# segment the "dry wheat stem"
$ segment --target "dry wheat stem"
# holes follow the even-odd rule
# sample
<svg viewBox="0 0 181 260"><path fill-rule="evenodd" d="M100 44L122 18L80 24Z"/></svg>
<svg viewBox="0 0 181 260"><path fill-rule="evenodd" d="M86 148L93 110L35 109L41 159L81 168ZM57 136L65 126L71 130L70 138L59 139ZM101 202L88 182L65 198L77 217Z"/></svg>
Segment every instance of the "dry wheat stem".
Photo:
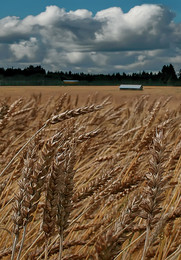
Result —
<svg viewBox="0 0 181 260"><path fill-rule="evenodd" d="M20 260L20 258L23 247L25 239L26 232L27 224L26 224L23 229L23 234L20 247L17 258L17 260Z"/></svg>
<svg viewBox="0 0 181 260"><path fill-rule="evenodd" d="M41 191L41 195L37 209L33 214L33 221L27 226L26 239L23 243L23 230L17 235L22 239L17 243L14 258L18 256L18 252L22 246L21 259L43 259L46 251L46 259L58 259L60 253L63 260L77 260L94 259L96 255L96 242L99 236L106 238L102 246L102 254L108 249L109 255L99 259L119 259L126 260L130 258L141 259L145 247L145 259L171 260L179 258L180 250L179 244L180 234L179 228L181 215L180 198L180 166L181 106L167 104L170 99L164 98L158 100L151 97L142 96L135 101L131 98L127 99L121 98L119 106L112 105L105 109L92 111L93 105L97 103L97 96L88 97L86 108L91 106L87 116L78 117L83 108L75 109L77 101L68 95L65 99L61 96L40 105L40 99L35 96L18 104L14 104L10 110L9 100L2 102L3 109L0 108L0 117L6 125L2 126L2 135L0 139L0 150L4 153L0 154L2 188L1 199L0 220L2 230L0 237L0 256L9 259L12 254L12 245L9 234L5 230L11 230L13 223L11 218L13 198L17 192L17 184L21 179L21 174L26 164L24 160L30 144L34 141L37 148L37 160L34 164L33 177L38 181L33 183L35 190ZM73 148L76 156L74 186L70 199L72 206L67 208L69 219L65 229L57 235L58 230L57 226L46 247L45 235L39 233L43 218L43 201L45 200L47 188L44 184L51 171L54 159L58 156L64 156L64 163L69 157ZM145 169L149 166L148 156L158 156L159 152L154 146L155 132L164 131L163 147L162 162L154 168L152 161L150 173L145 175ZM140 204L141 213L128 224L132 215L132 211L126 213L127 204L133 197L136 191L142 193L142 198ZM20 156L19 151L37 129L41 129L47 122L47 126L24 147ZM59 137L52 138L57 132L61 133ZM15 155L15 159L6 167L6 162L10 162ZM66 165L62 163L61 168L63 173ZM147 213L149 207L154 210ZM71 120L61 121L71 117ZM31 198L25 202L31 202ZM68 153L66 147L70 148ZM29 181L24 182L28 185Z"/></svg>
<svg viewBox="0 0 181 260"><path fill-rule="evenodd" d="M48 258L48 249L49 243L49 239L47 238L45 242L45 248L44 253L45 251L45 255L44 259L47 260Z"/></svg>
<svg viewBox="0 0 181 260"><path fill-rule="evenodd" d="M17 243L19 238L17 234L15 234L15 238L13 244L11 258L11 260L14 260L16 248Z"/></svg>
<svg viewBox="0 0 181 260"><path fill-rule="evenodd" d="M42 231L39 235L33 242L29 247L23 255L22 258L23 260L24 258L28 253L31 249L37 242L41 237L43 234L43 233ZM38 259L37 258L37 260L38 260Z"/></svg>
<svg viewBox="0 0 181 260"><path fill-rule="evenodd" d="M176 260L179 255L180 257L181 253L181 245L180 245L175 252L171 253L173 254L171 255L170 256L165 259L167 260Z"/></svg>
<svg viewBox="0 0 181 260"><path fill-rule="evenodd" d="M117 260L123 253L124 252L129 248L131 247L129 246L131 246L146 234L146 231L144 232L137 238L133 241L126 247L122 250L120 252L113 260Z"/></svg>
<svg viewBox="0 0 181 260"><path fill-rule="evenodd" d="M15 155L10 161L4 169L0 174L0 177L3 176L4 172L9 168L12 163L18 156L22 151L34 138L36 136L46 127L50 124L55 124L63 121L72 117L75 117L80 115L85 114L98 110L102 109L104 105L110 104L108 103L108 99L106 99L102 104L98 105L97 106L93 105L89 107L85 107L81 108L75 110L67 111L59 115L55 116L54 116L50 119L48 119L42 127L33 135L31 137L22 147Z"/></svg>
<svg viewBox="0 0 181 260"><path fill-rule="evenodd" d="M9 162L2 172L0 173L0 177L3 176L3 175L5 172L10 166L13 162L24 149L34 138L36 136L48 125L44 124L35 134L31 136L31 137L21 148L14 156Z"/></svg>

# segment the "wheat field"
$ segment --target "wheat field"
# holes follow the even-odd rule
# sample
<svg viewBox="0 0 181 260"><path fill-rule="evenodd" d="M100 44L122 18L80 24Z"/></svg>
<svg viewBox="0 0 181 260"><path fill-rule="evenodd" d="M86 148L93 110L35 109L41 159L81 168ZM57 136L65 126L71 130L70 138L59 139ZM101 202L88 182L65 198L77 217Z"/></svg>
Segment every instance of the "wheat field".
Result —
<svg viewBox="0 0 181 260"><path fill-rule="evenodd" d="M137 93L129 92L117 93L114 89L104 90L101 94L94 91L81 94L80 88L78 93L70 88L62 88L58 96L58 90L41 94L35 91L23 93L17 90L14 95L2 88L0 100L0 197L0 259L22 259L105 260L144 260L149 259L162 260L181 260L181 115L180 88L174 95L169 88L164 92L159 89L153 94L149 88L144 92Z"/></svg>

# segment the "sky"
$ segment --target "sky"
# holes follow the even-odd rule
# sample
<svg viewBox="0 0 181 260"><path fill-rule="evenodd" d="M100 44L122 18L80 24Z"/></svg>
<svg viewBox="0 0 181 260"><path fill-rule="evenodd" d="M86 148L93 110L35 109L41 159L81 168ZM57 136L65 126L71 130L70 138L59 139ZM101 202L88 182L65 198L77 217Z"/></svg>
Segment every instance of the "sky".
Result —
<svg viewBox="0 0 181 260"><path fill-rule="evenodd" d="M30 65L40 65L47 70L52 71L66 71L90 73L94 74L99 73L128 73L146 71L151 71L155 72L160 71L163 65L172 64L177 72L181 69L181 7L180 0L162 0L158 1L126 0L31 0L1 0L0 13L0 67L5 67L24 68Z"/></svg>

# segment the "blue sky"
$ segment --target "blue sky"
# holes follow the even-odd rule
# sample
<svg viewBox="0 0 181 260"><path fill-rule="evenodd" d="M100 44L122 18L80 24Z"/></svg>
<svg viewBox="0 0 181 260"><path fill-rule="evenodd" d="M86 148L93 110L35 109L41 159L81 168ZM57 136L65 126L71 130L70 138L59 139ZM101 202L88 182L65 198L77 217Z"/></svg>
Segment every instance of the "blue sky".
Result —
<svg viewBox="0 0 181 260"><path fill-rule="evenodd" d="M120 7L126 12L133 7L137 5L146 4L144 3L151 4L162 4L174 11L176 15L175 20L177 21L181 21L181 5L180 0L159 0L161 1L155 0L149 1L139 0L90 0L92 1L84 0L29 0L1 0L0 18L10 15L14 15L23 18L28 15L33 14L31 15L36 15L41 12L43 12L46 6L51 5L56 5L61 8L65 8L68 12L70 10L83 9L87 9L94 13L94 14L98 11L111 7L115 6Z"/></svg>
<svg viewBox="0 0 181 260"><path fill-rule="evenodd" d="M80 72L98 73L129 72L146 70L147 71L159 71L164 64L172 63L178 72L181 67L181 7L180 0L162 0L158 1L126 0L49 0L1 0L0 15L0 67L25 67L31 64L36 65L41 65L48 70L58 70Z"/></svg>
<svg viewBox="0 0 181 260"><path fill-rule="evenodd" d="M51 5L56 5L61 8L65 8L68 12L70 10L83 9L87 9L95 13L100 10L115 6L120 7L126 12L133 7L137 5L146 4L144 3L151 4L162 4L166 6L172 10L176 13L176 21L181 21L181 7L180 0L159 0L161 1L155 0L149 1L139 0L90 0L92 1L84 0L28 0L15 0L17 1L11 0L1 0L0 17L2 18L9 15L13 15L18 16L22 18L30 14L36 15L44 10L46 6Z"/></svg>

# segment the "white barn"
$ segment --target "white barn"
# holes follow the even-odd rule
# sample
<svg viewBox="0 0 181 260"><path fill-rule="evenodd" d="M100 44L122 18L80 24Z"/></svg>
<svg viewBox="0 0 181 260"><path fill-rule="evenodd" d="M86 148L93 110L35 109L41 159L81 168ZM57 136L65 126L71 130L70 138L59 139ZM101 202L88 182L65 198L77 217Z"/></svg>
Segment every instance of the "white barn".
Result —
<svg viewBox="0 0 181 260"><path fill-rule="evenodd" d="M143 86L141 85L135 85L121 84L119 88L121 90L143 90Z"/></svg>

